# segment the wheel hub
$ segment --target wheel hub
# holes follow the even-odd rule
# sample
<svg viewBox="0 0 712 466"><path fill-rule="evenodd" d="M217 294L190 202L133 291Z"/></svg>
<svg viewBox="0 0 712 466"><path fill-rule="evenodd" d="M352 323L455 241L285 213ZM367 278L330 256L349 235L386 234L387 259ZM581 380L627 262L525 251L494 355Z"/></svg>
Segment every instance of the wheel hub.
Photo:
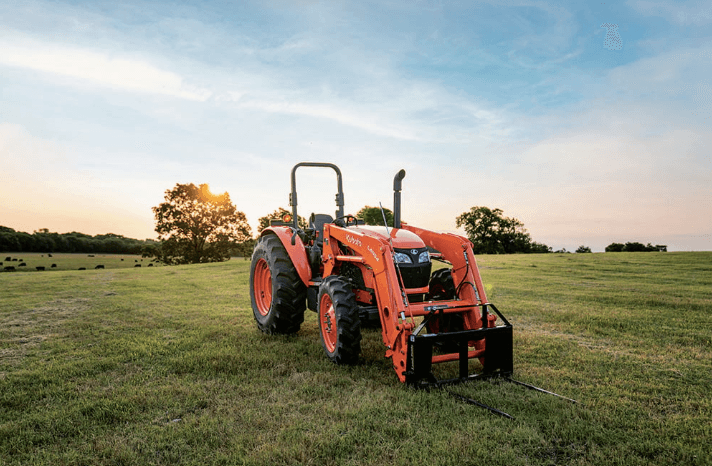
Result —
<svg viewBox="0 0 712 466"><path fill-rule="evenodd" d="M322 297L320 304L320 320L322 337L327 350L332 353L336 347L338 331L337 330L335 312L333 303L329 296L325 294Z"/></svg>
<svg viewBox="0 0 712 466"><path fill-rule="evenodd" d="M269 265L265 259L260 259L255 266L254 283L254 292L256 304L259 313L263 316L267 316L271 308L272 294L272 279Z"/></svg>

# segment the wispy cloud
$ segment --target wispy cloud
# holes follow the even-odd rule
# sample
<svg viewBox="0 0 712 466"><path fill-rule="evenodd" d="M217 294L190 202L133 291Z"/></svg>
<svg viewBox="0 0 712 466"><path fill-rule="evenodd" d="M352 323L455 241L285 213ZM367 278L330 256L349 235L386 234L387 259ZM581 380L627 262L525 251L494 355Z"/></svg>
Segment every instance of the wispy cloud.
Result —
<svg viewBox="0 0 712 466"><path fill-rule="evenodd" d="M120 55L116 56L84 48L53 44L17 35L9 38L7 34L0 41L0 65L15 67L76 79L82 82L124 91L164 95L194 101L204 101L210 97L211 92L185 83L182 77L172 72L163 70L143 60Z"/></svg>
<svg viewBox="0 0 712 466"><path fill-rule="evenodd" d="M405 140L416 141L421 139L411 128L390 124L379 123L367 115L360 115L354 112L326 104L297 102L252 100L247 100L237 104L242 108L256 109L261 111L305 116L333 121L348 126L354 127L376 135L396 138Z"/></svg>
<svg viewBox="0 0 712 466"><path fill-rule="evenodd" d="M641 13L652 16L657 16L663 18L672 23L684 26L689 25L701 26L712 23L712 4L706 0L680 1L656 1L639 0L630 2L631 6Z"/></svg>

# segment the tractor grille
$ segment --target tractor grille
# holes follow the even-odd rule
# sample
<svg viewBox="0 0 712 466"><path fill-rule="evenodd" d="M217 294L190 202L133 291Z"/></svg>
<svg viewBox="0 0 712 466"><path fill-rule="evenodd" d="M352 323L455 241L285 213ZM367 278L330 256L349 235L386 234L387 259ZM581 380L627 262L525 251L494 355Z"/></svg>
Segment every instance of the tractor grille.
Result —
<svg viewBox="0 0 712 466"><path fill-rule="evenodd" d="M421 254L427 250L427 248L409 249L404 249L396 248L394 252L406 254L411 259L411 263L405 263L401 262L397 264L401 274L405 288L420 288L428 286L430 278L432 264L429 259L425 262L418 262Z"/></svg>

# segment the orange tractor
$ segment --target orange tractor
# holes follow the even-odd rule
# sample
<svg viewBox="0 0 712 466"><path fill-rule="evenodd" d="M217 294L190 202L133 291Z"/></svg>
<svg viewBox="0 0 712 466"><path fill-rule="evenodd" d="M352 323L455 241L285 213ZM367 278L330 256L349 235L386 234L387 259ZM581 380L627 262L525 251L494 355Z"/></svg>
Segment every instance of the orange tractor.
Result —
<svg viewBox="0 0 712 466"><path fill-rule="evenodd" d="M299 331L306 308L317 312L322 344L327 356L337 364L355 364L359 359L362 325L380 325L386 358L390 358L399 381L417 386L439 385L495 376L509 377L513 371L512 352L512 326L487 298L470 241L455 234L439 233L412 226L401 221L400 192L405 170L398 171L394 179L393 227L383 226L368 226L351 215L345 215L341 172L335 164L303 162L294 166L291 172L291 220L275 221L262 232L252 256L250 279L250 292L254 316L260 330L268 334L287 334ZM336 218L323 214L311 214L308 229L298 227L296 172L299 167L324 167L333 169L337 175ZM439 381L432 372L433 365L448 362L458 363L457 376ZM480 360L481 370L470 375L471 359ZM432 271L432 260L446 263L447 267Z"/></svg>

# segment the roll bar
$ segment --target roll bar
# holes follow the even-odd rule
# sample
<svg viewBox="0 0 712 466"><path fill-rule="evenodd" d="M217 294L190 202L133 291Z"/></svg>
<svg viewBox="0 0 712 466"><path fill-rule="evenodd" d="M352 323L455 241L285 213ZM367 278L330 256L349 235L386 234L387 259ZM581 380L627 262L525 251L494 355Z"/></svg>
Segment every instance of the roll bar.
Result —
<svg viewBox="0 0 712 466"><path fill-rule="evenodd" d="M289 199L289 204L292 208L293 226L297 230L299 227L298 222L297 207L298 203L297 199L296 182L296 170L300 167L320 167L331 168L336 172L337 178L337 186L336 203L337 207L336 216L338 218L344 216L344 197L342 185L342 177L340 169L336 165L329 163L307 162L302 162L297 164L292 168L291 175L291 191Z"/></svg>

